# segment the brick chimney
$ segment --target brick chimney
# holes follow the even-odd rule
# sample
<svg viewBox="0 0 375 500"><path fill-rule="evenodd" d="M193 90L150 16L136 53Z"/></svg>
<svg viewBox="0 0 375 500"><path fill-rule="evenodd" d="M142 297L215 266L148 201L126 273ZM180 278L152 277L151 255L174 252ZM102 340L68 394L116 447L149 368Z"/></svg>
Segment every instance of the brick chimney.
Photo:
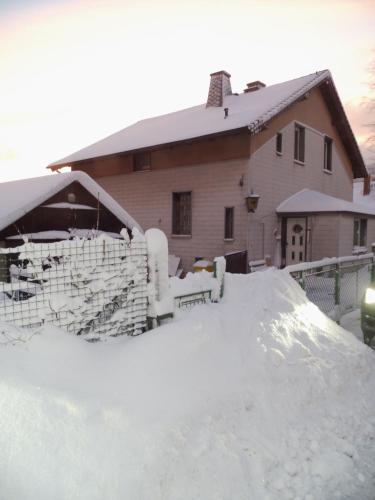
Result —
<svg viewBox="0 0 375 500"><path fill-rule="evenodd" d="M247 83L247 87L248 88L244 89L244 93L252 92L261 89L267 86L263 82L259 81L255 81L253 82Z"/></svg>
<svg viewBox="0 0 375 500"><path fill-rule="evenodd" d="M370 175L366 175L368 176L364 177L363 190L363 195L367 195L370 194L370 190L371 190L370 186L370 182L371 178Z"/></svg>
<svg viewBox="0 0 375 500"><path fill-rule="evenodd" d="M230 79L231 75L225 71L219 71L214 73L209 76L211 77L209 91L207 100L206 107L221 107L223 104L223 100L225 96L232 94Z"/></svg>

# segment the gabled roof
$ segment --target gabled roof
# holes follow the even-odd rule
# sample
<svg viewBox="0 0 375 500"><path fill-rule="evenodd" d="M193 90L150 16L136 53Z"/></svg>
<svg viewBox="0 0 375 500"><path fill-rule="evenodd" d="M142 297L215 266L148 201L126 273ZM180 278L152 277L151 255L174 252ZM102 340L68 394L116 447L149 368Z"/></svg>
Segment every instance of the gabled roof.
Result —
<svg viewBox="0 0 375 500"><path fill-rule="evenodd" d="M262 88L254 92L239 94L225 95L222 107L208 107L204 104L168 114L140 121L68 156L49 165L52 170L64 166L68 166L75 162L154 147L203 137L232 132L236 130L247 129L253 134L259 132L266 123L295 102L316 86L323 86L327 83L324 95L327 101L334 100L330 107L337 119L336 125L353 164L355 177L360 177L366 175L366 170L358 147L334 85L329 70L324 70L302 77L278 84ZM228 117L224 119L224 108L228 108Z"/></svg>
<svg viewBox="0 0 375 500"><path fill-rule="evenodd" d="M59 174L52 174L40 177L0 183L0 230L5 228L41 204L72 183L77 182L96 198L99 198L100 203L116 216L125 226L131 229L134 227L141 228L138 224L114 199L89 176L83 172L76 171Z"/></svg>
<svg viewBox="0 0 375 500"><path fill-rule="evenodd" d="M275 209L278 214L325 213L329 212L334 213L340 212L355 213L366 215L371 215L375 216L375 206L372 208L363 204L351 202L338 198L316 191L307 189L303 189L285 200Z"/></svg>

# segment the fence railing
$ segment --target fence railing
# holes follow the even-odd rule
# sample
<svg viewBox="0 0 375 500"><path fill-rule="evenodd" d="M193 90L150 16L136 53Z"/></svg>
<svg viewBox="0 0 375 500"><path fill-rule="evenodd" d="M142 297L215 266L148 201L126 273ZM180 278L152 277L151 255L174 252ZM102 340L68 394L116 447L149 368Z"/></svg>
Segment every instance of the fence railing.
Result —
<svg viewBox="0 0 375 500"><path fill-rule="evenodd" d="M52 324L71 333L84 336L86 340L97 340L106 336L115 336L123 334L137 335L158 324L161 320L173 317L176 308L187 309L194 305L219 300L223 294L225 266L225 259L221 257L215 259L213 276L205 273L180 283L180 293L172 294L168 278L168 247L165 235L160 230L150 229L143 236L136 230L131 241L126 233L123 239L113 239L103 235L93 239L78 239L49 243L29 243L13 248L0 248L0 319L20 327L38 327L45 323Z"/></svg>
<svg viewBox="0 0 375 500"><path fill-rule="evenodd" d="M308 298L324 312L337 321L339 321L341 316L358 308L366 289L373 280L375 273L374 253L365 254L365 255L326 259L319 261L294 265L286 268L293 278L297 280L305 291Z"/></svg>
<svg viewBox="0 0 375 500"><path fill-rule="evenodd" d="M105 335L114 336L122 334L135 335L143 332L146 327L147 305L147 252L145 240L140 238L131 241L117 240L105 237L89 240L78 239L53 243L28 243L19 247L0 250L0 316L2 320L23 327L35 327L48 322L77 335L84 335L87 340L95 340Z"/></svg>

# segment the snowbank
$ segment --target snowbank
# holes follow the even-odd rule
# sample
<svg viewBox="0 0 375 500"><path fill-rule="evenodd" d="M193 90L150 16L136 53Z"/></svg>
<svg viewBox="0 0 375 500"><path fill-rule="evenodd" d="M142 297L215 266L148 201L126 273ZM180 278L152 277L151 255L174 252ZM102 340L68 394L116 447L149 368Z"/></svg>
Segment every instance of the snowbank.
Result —
<svg viewBox="0 0 375 500"><path fill-rule="evenodd" d="M329 319L307 300L302 290L285 271L267 271L250 275L225 275L225 295L222 302L197 307L180 319L136 338L121 337L105 343L92 344L52 329L33 335L27 342L7 342L0 346L0 497L9 500L93 500L112 499L193 500L335 499L374 499L375 427L375 353Z"/></svg>

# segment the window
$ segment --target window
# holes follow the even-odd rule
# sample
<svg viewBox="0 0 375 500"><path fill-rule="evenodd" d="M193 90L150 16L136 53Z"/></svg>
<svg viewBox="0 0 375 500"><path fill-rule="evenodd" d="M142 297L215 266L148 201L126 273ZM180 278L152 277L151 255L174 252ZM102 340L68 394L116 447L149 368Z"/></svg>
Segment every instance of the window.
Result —
<svg viewBox="0 0 375 500"><path fill-rule="evenodd" d="M353 245L356 246L363 247L367 245L367 219L354 219L354 228Z"/></svg>
<svg viewBox="0 0 375 500"><path fill-rule="evenodd" d="M234 237L234 208L232 207L226 207L225 210L225 220L224 235L224 239L233 239Z"/></svg>
<svg viewBox="0 0 375 500"><path fill-rule="evenodd" d="M133 159L133 171L141 171L150 170L151 166L151 157L149 152L146 152L142 153L138 153L134 154Z"/></svg>
<svg viewBox="0 0 375 500"><path fill-rule="evenodd" d="M277 133L276 136L276 153L280 155L282 154L282 133Z"/></svg>
<svg viewBox="0 0 375 500"><path fill-rule="evenodd" d="M294 152L294 159L298 161L303 162L305 161L305 129L303 126L296 124L295 127L295 131Z"/></svg>
<svg viewBox="0 0 375 500"><path fill-rule="evenodd" d="M178 193L173 193L173 197L172 218L172 234L177 235L191 235L191 192L182 192Z"/></svg>
<svg viewBox="0 0 375 500"><path fill-rule="evenodd" d="M332 172L332 139L326 136L325 135L324 142L324 170L331 172Z"/></svg>

